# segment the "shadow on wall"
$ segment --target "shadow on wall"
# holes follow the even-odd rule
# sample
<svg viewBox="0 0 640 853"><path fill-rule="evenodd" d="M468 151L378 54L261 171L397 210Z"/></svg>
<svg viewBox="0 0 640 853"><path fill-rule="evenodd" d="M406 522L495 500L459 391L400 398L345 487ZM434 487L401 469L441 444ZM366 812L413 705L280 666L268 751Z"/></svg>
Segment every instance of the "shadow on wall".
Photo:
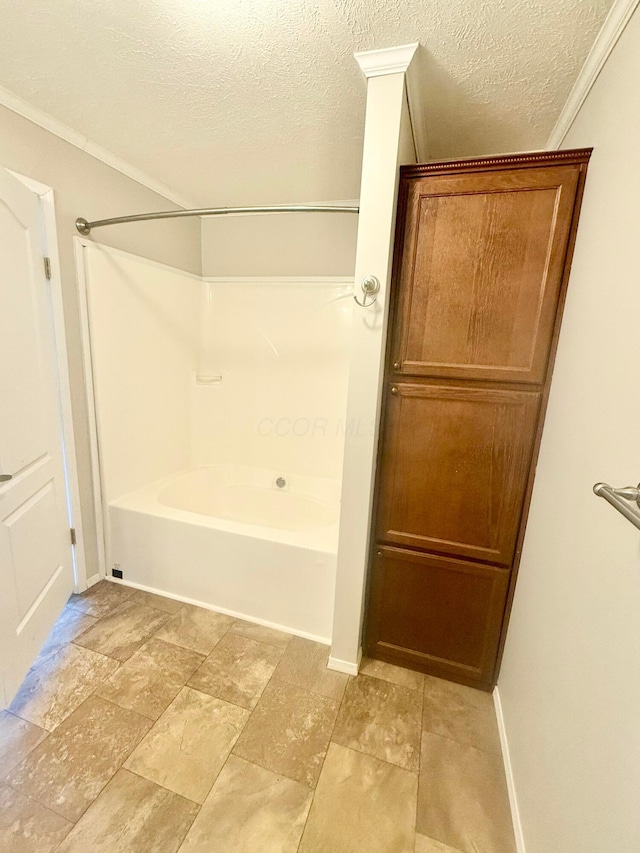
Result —
<svg viewBox="0 0 640 853"><path fill-rule="evenodd" d="M523 129L521 116L511 116L504 99L493 95L490 86L485 86L480 93L469 82L454 79L427 51L420 51L419 59L427 127L428 131L429 159L449 159L505 153L503 149L496 147L495 139L509 139L509 151L526 151L542 147L546 141L533 126ZM439 93L436 98L428 97L429 92Z"/></svg>
<svg viewBox="0 0 640 853"><path fill-rule="evenodd" d="M213 218L202 220L203 275L214 277L264 276L354 276L358 216L353 214L310 214L306 213Z"/></svg>

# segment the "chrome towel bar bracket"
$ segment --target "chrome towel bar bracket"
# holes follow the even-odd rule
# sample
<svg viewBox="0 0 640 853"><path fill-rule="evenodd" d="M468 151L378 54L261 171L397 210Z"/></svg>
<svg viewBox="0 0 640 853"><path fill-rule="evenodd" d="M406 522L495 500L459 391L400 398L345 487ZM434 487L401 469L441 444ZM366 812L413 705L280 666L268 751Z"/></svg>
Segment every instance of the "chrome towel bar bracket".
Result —
<svg viewBox="0 0 640 853"><path fill-rule="evenodd" d="M602 497L615 508L637 528L640 529L640 485L637 487L629 487L615 488L605 483L598 483L594 485L593 490L596 495Z"/></svg>

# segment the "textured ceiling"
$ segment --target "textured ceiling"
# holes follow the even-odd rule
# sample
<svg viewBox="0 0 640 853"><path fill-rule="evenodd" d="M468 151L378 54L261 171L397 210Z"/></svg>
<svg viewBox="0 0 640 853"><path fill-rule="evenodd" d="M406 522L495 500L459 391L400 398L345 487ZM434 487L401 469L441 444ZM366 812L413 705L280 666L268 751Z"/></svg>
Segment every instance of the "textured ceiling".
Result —
<svg viewBox="0 0 640 853"><path fill-rule="evenodd" d="M0 84L179 192L204 204L236 204L357 198L366 90L352 52L421 41L421 64L431 157L439 158L542 148L613 0L309 0L0 0L3 49L0 53Z"/></svg>

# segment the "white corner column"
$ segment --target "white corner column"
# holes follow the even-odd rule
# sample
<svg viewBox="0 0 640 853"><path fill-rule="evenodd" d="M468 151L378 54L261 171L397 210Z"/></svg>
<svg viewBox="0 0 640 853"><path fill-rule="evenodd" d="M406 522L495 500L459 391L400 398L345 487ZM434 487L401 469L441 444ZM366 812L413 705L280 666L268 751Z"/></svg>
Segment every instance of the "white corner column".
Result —
<svg viewBox="0 0 640 853"><path fill-rule="evenodd" d="M406 77L418 45L413 45L355 54L356 58L367 80L367 96L360 205L355 272L355 294L362 300L361 281L371 274L381 282L376 301L371 307L355 306L348 394L341 511L332 645L329 668L357 675L361 654L361 635L367 576L370 522L374 485L391 274L400 165L416 162L415 137L407 101ZM420 104L412 104L414 116Z"/></svg>

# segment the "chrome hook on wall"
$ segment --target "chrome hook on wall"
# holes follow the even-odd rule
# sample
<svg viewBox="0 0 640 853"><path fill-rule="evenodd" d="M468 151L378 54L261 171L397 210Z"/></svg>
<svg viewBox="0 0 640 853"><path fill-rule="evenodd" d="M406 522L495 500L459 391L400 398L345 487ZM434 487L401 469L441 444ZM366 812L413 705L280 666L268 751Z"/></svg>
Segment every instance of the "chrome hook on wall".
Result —
<svg viewBox="0 0 640 853"><path fill-rule="evenodd" d="M357 294L354 294L354 299L360 307L368 307L372 305L376 302L376 296L380 289L380 282L374 275L367 275L362 281L360 285L363 295L362 301L359 300ZM369 301L366 300L369 296Z"/></svg>

